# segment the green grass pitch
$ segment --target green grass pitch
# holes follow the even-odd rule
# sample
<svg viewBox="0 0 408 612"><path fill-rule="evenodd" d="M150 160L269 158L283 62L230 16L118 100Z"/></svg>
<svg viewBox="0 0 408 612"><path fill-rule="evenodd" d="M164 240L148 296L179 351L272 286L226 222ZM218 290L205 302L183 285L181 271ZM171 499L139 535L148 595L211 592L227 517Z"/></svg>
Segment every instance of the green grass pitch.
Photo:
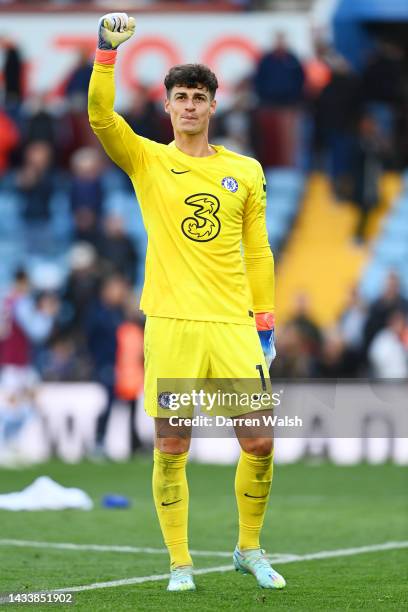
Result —
<svg viewBox="0 0 408 612"><path fill-rule="evenodd" d="M128 463L95 465L85 462L74 467L54 461L45 465L20 471L0 470L0 493L17 490L27 485L40 474L47 474L65 486L78 486L90 493L95 502L95 509L89 512L77 511L18 513L0 511L0 592L30 592L163 574L168 572L168 557L162 553L98 551L24 547L4 543L5 539L142 547L163 548L151 495L151 459L143 456ZM396 548L346 556L334 551L333 557L273 564L287 579L287 589L279 592L260 590L252 576L243 576L233 571L207 573L196 577L197 592L169 595L165 589L167 581L163 580L84 591L75 593L75 604L64 608L86 611L157 610L228 610L249 611L271 609L278 610L407 610L407 586L408 548ZM336 467L328 464L312 465L300 464L291 466L276 466L271 499L263 531L263 545L272 555L304 554L408 541L408 469L391 465L377 466ZM196 570L231 564L230 556L222 557L211 555L212 551L232 552L237 538L237 516L233 489L234 467L189 464L190 502L190 545L192 549L209 552L208 556L196 556ZM106 510L99 505L102 495L110 492L122 493L132 498L132 508L127 510ZM61 610L61 606L35 605L36 610ZM19 610L33 606L6 605L5 610Z"/></svg>

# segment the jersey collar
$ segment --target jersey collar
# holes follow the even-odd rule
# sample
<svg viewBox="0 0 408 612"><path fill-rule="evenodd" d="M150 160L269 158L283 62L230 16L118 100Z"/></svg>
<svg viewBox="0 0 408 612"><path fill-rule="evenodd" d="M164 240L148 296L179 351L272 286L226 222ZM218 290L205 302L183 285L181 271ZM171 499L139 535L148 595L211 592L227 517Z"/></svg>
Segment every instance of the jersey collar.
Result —
<svg viewBox="0 0 408 612"><path fill-rule="evenodd" d="M194 165L194 164L201 165L205 165L208 161L213 159L219 156L224 150L224 146L220 145L214 145L210 143L210 145L216 152L212 155L201 157L197 157L189 155L185 153L178 149L174 140L168 146L176 155L179 159Z"/></svg>

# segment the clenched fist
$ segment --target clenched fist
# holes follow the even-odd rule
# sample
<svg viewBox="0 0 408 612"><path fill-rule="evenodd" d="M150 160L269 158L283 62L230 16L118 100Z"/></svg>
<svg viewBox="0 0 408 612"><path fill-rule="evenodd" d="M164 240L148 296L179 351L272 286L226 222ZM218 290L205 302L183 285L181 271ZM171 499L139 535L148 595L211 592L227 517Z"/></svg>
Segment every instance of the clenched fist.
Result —
<svg viewBox="0 0 408 612"><path fill-rule="evenodd" d="M133 17L128 17L127 13L110 13L103 16L99 21L98 40L98 48L104 50L114 50L121 44L130 38L134 34L135 28L135 21Z"/></svg>

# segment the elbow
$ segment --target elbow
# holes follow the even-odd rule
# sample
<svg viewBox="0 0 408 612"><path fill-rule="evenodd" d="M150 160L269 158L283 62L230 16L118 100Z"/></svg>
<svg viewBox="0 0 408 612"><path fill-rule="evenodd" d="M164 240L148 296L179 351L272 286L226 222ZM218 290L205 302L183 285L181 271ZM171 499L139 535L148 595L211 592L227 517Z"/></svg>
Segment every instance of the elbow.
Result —
<svg viewBox="0 0 408 612"><path fill-rule="evenodd" d="M109 110L104 106L99 103L94 97L90 96L88 99L88 119L91 127L94 132L100 129L103 129L111 126L114 122L114 114L113 110Z"/></svg>
<svg viewBox="0 0 408 612"><path fill-rule="evenodd" d="M111 114L104 112L97 112L93 109L92 111L88 109L88 117L90 125L92 129L95 134L98 130L109 128L114 122L114 118L113 113Z"/></svg>
<svg viewBox="0 0 408 612"><path fill-rule="evenodd" d="M248 247L244 249L244 260L259 260L257 259L269 260L267 259L273 260L273 253L269 244L266 245L249 248Z"/></svg>
<svg viewBox="0 0 408 612"><path fill-rule="evenodd" d="M96 106L94 102L91 98L89 98L88 103L88 117L89 123L93 131L98 128L99 118L99 114L96 109Z"/></svg>

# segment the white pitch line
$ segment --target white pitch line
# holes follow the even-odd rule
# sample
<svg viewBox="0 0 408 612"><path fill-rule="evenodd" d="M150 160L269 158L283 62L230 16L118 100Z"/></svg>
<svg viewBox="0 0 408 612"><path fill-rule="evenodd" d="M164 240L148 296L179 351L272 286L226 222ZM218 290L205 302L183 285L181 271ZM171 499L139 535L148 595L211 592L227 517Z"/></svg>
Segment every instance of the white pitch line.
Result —
<svg viewBox="0 0 408 612"><path fill-rule="evenodd" d="M103 552L130 553L157 554L169 554L166 548L137 547L129 546L109 545L81 544L58 542L50 542L12 539L0 539L0 546L13 546L27 548L47 548L61 550L88 551ZM221 557L230 558L233 552L197 550L191 550L190 553L195 556L212 557Z"/></svg>
<svg viewBox="0 0 408 612"><path fill-rule="evenodd" d="M349 556L366 553L373 552L408 548L408 541L401 541L399 542L387 542L382 544L370 545L354 548L333 550L331 551L322 551L298 556L294 555L290 558L279 562L280 563L290 563L298 561L304 561Z"/></svg>
<svg viewBox="0 0 408 612"><path fill-rule="evenodd" d="M380 544L363 546L359 547L316 552L303 555L288 555L276 556L273 562L277 564L285 564L289 563L348 556L381 551L400 549L408 548L408 541L402 541L398 542L387 542ZM51 590L46 592L78 592L138 584L148 582L165 580L169 578L169 574L142 576L106 582L94 583L86 585L60 588ZM201 575L211 573L231 571L233 568L232 564L223 566L213 567L194 570L194 575Z"/></svg>
<svg viewBox="0 0 408 612"><path fill-rule="evenodd" d="M107 552L139 554L169 554L166 548L161 549L148 547L140 547L113 545L79 544L73 543L37 541L10 539L0 539L0 546L11 546L27 548L46 548L61 550L86 551L95 552ZM193 556L231 558L233 552L219 551L189 550ZM273 561L277 558L292 558L294 554L275 553L269 556Z"/></svg>
<svg viewBox="0 0 408 612"><path fill-rule="evenodd" d="M86 585L70 587L66 587L57 589L36 591L34 592L49 593L80 592L101 589L132 585L154 581L167 580L170 576L170 574L161 574L155 575L129 578L106 582L94 583ZM214 572L223 572L230 571L234 567L230 565L214 567L194 570L194 575L201 575ZM8 597L0 597L0 604L7 603L9 602Z"/></svg>
<svg viewBox="0 0 408 612"><path fill-rule="evenodd" d="M145 583L146 582L165 580L169 578L170 574L166 574L145 576L126 579L122 579L108 582L96 583L81 586L67 587L53 590L49 592L77 592L122 586ZM230 571L234 567L231 565L221 566L194 570L194 575L201 575L216 572L225 572Z"/></svg>

